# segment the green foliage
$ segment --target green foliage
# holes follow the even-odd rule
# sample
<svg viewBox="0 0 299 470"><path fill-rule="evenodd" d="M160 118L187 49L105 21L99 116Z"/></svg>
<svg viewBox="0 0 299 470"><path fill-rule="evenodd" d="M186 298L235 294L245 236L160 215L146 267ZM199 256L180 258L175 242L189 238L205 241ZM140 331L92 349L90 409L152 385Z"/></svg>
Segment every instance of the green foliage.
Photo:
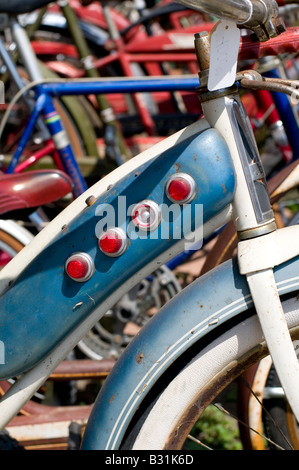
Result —
<svg viewBox="0 0 299 470"><path fill-rule="evenodd" d="M198 439L207 446L215 450L242 450L242 445L239 436L238 425L235 420L218 409L214 406L210 404L192 430L191 435ZM188 445L189 449L200 449L204 450L204 448L191 441Z"/></svg>

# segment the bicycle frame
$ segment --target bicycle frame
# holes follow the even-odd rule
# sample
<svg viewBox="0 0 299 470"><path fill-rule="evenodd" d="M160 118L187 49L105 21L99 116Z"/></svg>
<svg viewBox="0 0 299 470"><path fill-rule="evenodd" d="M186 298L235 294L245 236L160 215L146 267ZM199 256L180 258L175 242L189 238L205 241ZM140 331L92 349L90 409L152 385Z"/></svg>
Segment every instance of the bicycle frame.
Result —
<svg viewBox="0 0 299 470"><path fill-rule="evenodd" d="M0 369L3 378L18 375L22 376L0 401L1 426L5 426L63 358L77 343L100 317L129 289L159 265L170 259L184 247L185 239L161 238L148 235L131 241L126 252L117 258L110 258L99 252L95 236L98 217L110 205L117 207L120 196L128 197L128 207L148 199L161 205L165 202L165 186L169 176L184 172L194 177L198 192L188 207L203 205L203 228L191 217L191 228L201 236L207 236L233 219L240 236L238 267L234 271L230 262L213 271L177 296L148 325L126 350L105 385L101 399L96 403L85 434L83 448L116 448L129 422L131 413L138 407L139 402L170 363L187 349L205 331L254 305L257 309L270 350L282 376L281 365L287 369L291 364L291 390L297 390L298 362L287 335L281 351L275 344L284 326L278 293L296 291L298 287L299 239L297 226L276 230L270 205L259 164L247 172L249 164L259 160L251 128L237 98L237 93L234 87L202 98L205 118L172 136L117 169L79 197L53 221L0 272L2 339L8 361ZM63 264L66 257L75 251L86 251L92 255L97 268L92 278L84 284L74 283L66 277ZM280 316L270 327L278 334L277 338L268 337L268 325L264 326L264 314L271 308L271 314ZM211 304L218 303L217 316L212 318L209 314ZM162 219L161 226L174 227L179 222ZM130 210L121 222L125 228L132 215ZM296 414L296 394L288 398ZM28 288L36 285L36 295L28 297ZM259 198L255 192L255 182L263 195ZM51 281L51 294L47 292ZM15 321L12 327L12 313ZM59 312L54 308L59 304Z"/></svg>
<svg viewBox="0 0 299 470"><path fill-rule="evenodd" d="M235 188L235 179L232 165L226 145L217 131L213 131L204 119L158 144L155 148L145 152L119 168L99 182L76 200L38 235L32 244L24 248L1 273L2 305L11 305L11 295L15 298L21 287L26 291L25 284L32 281L32 276L42 260L43 272L38 268L39 285L41 289L47 287L48 267L54 268L53 253L57 258L58 266L62 263L68 246L75 244L76 248L83 249L83 240L89 232L93 236L95 225L95 211L101 202L111 202L116 198L115 194L127 194L126 188L131 187L134 199L139 200L132 184L138 188L139 198L147 197L144 191L144 177L148 184L148 175L152 173L157 181L156 172L147 170L159 167L163 162L174 174L183 162L185 170L191 164L194 177L199 169L196 163L200 149L205 156L207 148L203 141L211 131L214 136L207 139L210 150L213 141L215 164L219 166L218 155L221 148L221 169L219 173L225 182L225 192L219 181L215 182L215 170L210 168L212 155L209 150L209 161L205 165L205 158L200 159L206 170L211 173L213 184L212 192L205 201L211 211L209 200L218 201L217 214L210 213L203 229L203 235L207 235L228 222L232 215L232 205ZM94 307L101 301L95 285L103 285L101 281L89 281L84 289L74 286L75 290L69 299L64 298L57 316L61 320L67 317L67 311L72 311L72 325L68 324L68 329L76 328L64 339L55 338L54 348L47 357L44 350L49 339L42 338L42 348L39 352L37 361L43 360L24 375L17 384L12 387L1 403L1 424L5 426L62 359L84 335L91 327L123 294L127 289L150 273L154 267L172 257L182 249L184 241L180 240L167 250L161 246L149 255L147 247L140 245L140 250L135 250L137 261L130 260L130 271L124 257L118 260L125 270L114 266L118 273L122 272L123 279L111 272L111 279L118 279L121 286L116 289L115 283L111 286L107 278L108 271L104 273L109 288L113 290L113 294L105 293L105 302L93 313ZM295 259L280 268L277 272L279 282L285 293L297 287L295 271L299 260ZM233 291L231 266L227 264L214 271L215 281L223 295ZM239 306L229 310L229 315L235 315L251 303L247 289L240 293L243 289L244 279L234 272L239 300L234 305ZM204 306L209 297L204 280L203 287L198 290L195 286L190 297L193 303L198 298ZM161 335L156 339L163 349L167 336L167 344L176 340L160 327ZM52 308L47 301L43 306L45 317L49 314L54 325ZM56 266L57 275L50 274L52 279L59 277L58 288L61 296L61 268ZM78 316L83 297L86 297L85 311ZM132 367L132 373L138 379L141 367ZM85 201L92 196L97 201L88 207ZM33 343L38 344L33 337L34 329L30 327L29 336ZM95 428L86 435L87 443L91 435L96 436ZM40 338L40 326L38 320L36 324L36 335ZM184 325L184 329L192 337L189 323ZM213 322L208 318L207 311L203 311L203 318L207 318L213 328ZM159 184L161 201L163 199L163 184ZM53 286L52 297L57 305L57 297ZM7 370L8 376L22 370ZM177 304L172 311L180 312L181 307ZM27 305L31 312L39 306ZM116 404L108 409L116 414ZM169 171L162 171L164 182ZM123 360L127 359L131 349L130 346ZM194 316L190 314L190 323L195 322ZM36 298L29 301L37 302L40 306L40 300ZM149 332L147 328L143 334L148 338ZM222 287L218 284L220 276L223 281ZM63 244L63 254L57 249ZM126 368L122 373L129 379ZM152 354L147 358L150 362L153 358ZM23 362L25 351L21 352ZM92 252L96 248L93 241ZM178 159L178 152L183 160ZM131 269L135 270L133 277ZM28 313L23 313L28 319ZM24 324L20 317L20 324Z"/></svg>
<svg viewBox="0 0 299 470"><path fill-rule="evenodd" d="M41 237L37 236L34 241L35 247L40 253L43 263L48 259L47 263L53 264L53 254L56 253L57 258L63 257L62 263L64 264L66 248L66 241L65 236L69 238L67 233L73 237L77 238L76 232L77 228L92 224L90 235L91 238L86 245L94 244L95 218L95 213L98 203L88 207L84 201L90 196L97 198L101 195L105 198L110 194L111 202L116 201L115 192L117 187L122 188L127 193L126 188L130 188L131 198L134 193L136 198L136 191L141 192L139 197L145 196L144 191L144 181L148 181L149 175L151 173L156 181L155 169L162 163L161 174L164 180L167 173L166 167L175 168L181 164L177 157L182 150L181 159L189 157L190 163L194 169L190 172L195 175L196 163L193 158L194 152L198 152L198 144L194 149L193 138L196 137L201 141L207 138L207 143L204 148L210 143L209 134L211 132L205 121L201 122L168 139L157 145L154 152L146 152L138 158L131 160L106 177L73 202L64 212L62 217L58 216L53 224L54 221L40 233ZM131 255L129 265L131 267L128 271L128 262L123 258L119 260L123 265L122 276L114 276L113 272L109 269L111 276L111 282L107 280L108 271L104 270L99 276L103 276L103 281L99 279L100 285L106 284L106 294L102 293L106 296L108 287L110 301L114 304L117 298L121 297L128 287L136 283L152 272L154 266L157 266L157 262L163 264L166 260L174 255L176 251L179 252L184 244L183 240L176 244L174 239L169 245L177 245L166 250L165 249L169 244L169 240L164 239L164 248L160 244L159 240L153 241L156 248L152 247L150 251L143 245L141 240L140 250L134 250L136 258L136 263L132 260ZM83 308L80 308L82 300L82 293L79 285L72 286L70 284L67 289L71 288L69 300L69 308L65 303L66 297L63 302L67 310L71 309L72 313L72 321L73 327L80 322L80 326L76 334L72 335L72 340L76 345L78 341L77 333L80 331L80 340L84 335L85 328L81 320L85 317L87 327L86 332L89 331L91 324L103 314L106 312L109 304L105 301L103 305L103 309L98 310L93 318L88 318L90 307L92 311L98 302L97 297L100 292L96 293L95 289L96 284L93 283L88 286L92 289L86 292L86 299L89 299ZM230 163L225 169L228 156L222 139L215 135L212 139L215 143L215 148L224 149L224 157L222 165L221 180L226 176L226 185L227 191L223 194L223 188L219 185L213 185L212 193L210 195L214 201L218 200L218 208L224 208L224 213L220 213L221 225L224 223L227 212L226 206L232 196L234 188L234 177ZM1 293L4 293L13 276L14 264L17 271L15 273L20 273L24 267L23 276L28 277L25 273L27 271L28 263L32 265L28 256L33 255L31 261L36 259L31 250L30 244L21 251L23 262L19 258L16 264L17 257L15 257L9 265L9 269L5 274L4 270L1 284L3 289ZM59 255L57 249L60 244L56 236L65 240L62 244L63 252ZM57 315L63 322L67 319L60 309ZM32 335L35 328L30 328L29 336L33 339ZM212 221L212 225L209 225L209 229L213 231L215 221ZM64 354L60 349L58 363ZM14 396L13 407L18 406L16 398ZM7 294L12 291L9 289L2 298L3 303ZM4 375L12 376L12 370L7 371ZM67 329L73 328L68 319L67 324ZM200 135L205 129L208 133L208 136ZM118 279L119 286L117 287L113 279ZM49 235L55 245L49 244ZM57 323L52 321L55 331L57 327ZM42 349L43 349L47 341L44 337ZM44 264L44 275L47 275L47 269ZM53 299L57 305L57 298L54 293ZM46 253L49 249L51 254L50 259ZM206 170L213 173L212 166ZM7 340L1 337L5 344L8 344ZM108 259L107 269L112 260ZM72 346L67 339L67 347ZM134 278L129 279L135 270ZM212 208L211 216L214 216L214 209ZM107 192L107 187L112 186L112 188ZM217 158L217 150L213 159ZM193 152L190 160L189 152ZM95 247L90 247L93 253ZM37 335L40 337L40 333L36 330ZM60 261L57 266L58 270L60 271L59 265ZM78 225L79 219L83 220ZM59 274L59 282L62 278ZM52 355L50 361L54 360ZM212 135L215 133L211 129ZM48 245L48 250L44 250ZM45 287L47 283L42 283ZM0 414L4 419L4 414ZM49 339L52 335L53 334L49 334ZM64 298L64 292L61 293ZM16 283L15 288L18 290ZM136 186L136 190L132 189ZM78 302L76 298L78 294ZM49 304L47 308L51 308ZM73 224L73 229L70 228ZM72 290L75 286L75 291ZM63 347L64 350L66 342ZM6 405L8 403L5 399ZM189 145L190 141L191 147Z"/></svg>
<svg viewBox="0 0 299 470"><path fill-rule="evenodd" d="M57 84L53 83L39 85L36 89L36 104L30 116L17 150L12 159L8 170L9 174L15 170L26 145L38 118L41 114L45 115L46 122L49 126L52 122L48 120L48 116L58 123L58 114L53 111L47 112L49 104L49 97L95 94L118 93L127 93L149 91L161 92L171 90L181 90L194 91L196 87L197 81L196 77L178 77L166 78L155 77L147 79L110 80L109 82L105 79L101 79L89 82L79 81L72 83ZM81 194L85 188L79 179L79 183L74 177L74 182L76 185L76 195ZM56 132L53 126L50 130L53 139L58 132L62 132L60 126ZM74 171L72 167L76 168L77 164L75 165L72 157L71 164L67 166L71 172L70 177ZM62 153L62 163L66 159ZM72 153L68 150L67 155Z"/></svg>

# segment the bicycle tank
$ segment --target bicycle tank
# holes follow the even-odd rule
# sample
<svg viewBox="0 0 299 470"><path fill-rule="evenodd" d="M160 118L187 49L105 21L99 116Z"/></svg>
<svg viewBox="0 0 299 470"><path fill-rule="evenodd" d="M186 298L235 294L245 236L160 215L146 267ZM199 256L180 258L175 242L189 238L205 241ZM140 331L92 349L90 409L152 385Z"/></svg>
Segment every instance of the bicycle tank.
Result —
<svg viewBox="0 0 299 470"><path fill-rule="evenodd" d="M181 213L187 213L186 220L193 232L199 223L204 223L223 210L232 200L235 187L235 177L229 152L225 142L217 131L211 128L202 120L177 133L131 160L97 183L62 212L26 247L0 272L1 307L0 316L0 341L2 353L0 359L0 379L13 377L33 367L92 312L112 294L122 296L121 289L127 280L142 270L142 275L147 276L159 266L176 254L174 248L178 242L174 232L185 224ZM160 207L171 208L173 203L165 196L165 186L170 176L183 173L191 175L196 184L196 194L191 202L179 206L179 211L165 218L163 214L157 227L150 232L140 231L137 236L128 237L127 249L119 256L109 257L99 249L98 238L101 225L109 214L115 217L115 225L120 226L127 234L132 218L131 208L138 202L150 201ZM87 282L75 282L65 273L65 260L75 252L85 252L94 262L94 273ZM86 196L94 196L92 205L86 205ZM198 215L197 207L201 207L202 221Z"/></svg>

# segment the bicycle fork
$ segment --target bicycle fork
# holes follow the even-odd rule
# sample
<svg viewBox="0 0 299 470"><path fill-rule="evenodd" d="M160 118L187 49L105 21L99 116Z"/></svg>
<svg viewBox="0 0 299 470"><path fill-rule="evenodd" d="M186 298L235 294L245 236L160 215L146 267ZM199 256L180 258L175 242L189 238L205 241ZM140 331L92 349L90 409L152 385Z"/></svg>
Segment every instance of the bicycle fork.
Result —
<svg viewBox="0 0 299 470"><path fill-rule="evenodd" d="M295 226L277 229L268 192L263 168L250 123L239 97L237 87L210 92L204 91L200 93L200 99L205 116L211 126L217 129L225 139L230 150L236 174L236 190L233 203L233 218L239 239L238 248L238 260L240 273L246 276L248 284L267 346L289 403L298 421L299 418L299 364L288 329L273 273L273 268L299 255L299 227ZM201 72L200 76L204 79L206 75Z"/></svg>

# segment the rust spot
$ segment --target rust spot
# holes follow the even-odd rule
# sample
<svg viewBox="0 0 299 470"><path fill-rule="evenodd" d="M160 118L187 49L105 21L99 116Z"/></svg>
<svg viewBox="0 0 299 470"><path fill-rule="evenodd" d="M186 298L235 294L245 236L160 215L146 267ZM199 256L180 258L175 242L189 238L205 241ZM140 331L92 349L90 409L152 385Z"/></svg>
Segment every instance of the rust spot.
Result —
<svg viewBox="0 0 299 470"><path fill-rule="evenodd" d="M109 402L110 404L114 401L115 395L116 394L113 394Z"/></svg>
<svg viewBox="0 0 299 470"><path fill-rule="evenodd" d="M225 188L225 184L222 184L221 187L223 188L223 192L226 193L227 191L226 186Z"/></svg>
<svg viewBox="0 0 299 470"><path fill-rule="evenodd" d="M140 364L142 361L144 357L145 356L141 353L137 355L136 359L138 364Z"/></svg>
<svg viewBox="0 0 299 470"><path fill-rule="evenodd" d="M176 168L175 172L176 171L177 174L180 170L181 168L181 166L179 163L175 163Z"/></svg>

